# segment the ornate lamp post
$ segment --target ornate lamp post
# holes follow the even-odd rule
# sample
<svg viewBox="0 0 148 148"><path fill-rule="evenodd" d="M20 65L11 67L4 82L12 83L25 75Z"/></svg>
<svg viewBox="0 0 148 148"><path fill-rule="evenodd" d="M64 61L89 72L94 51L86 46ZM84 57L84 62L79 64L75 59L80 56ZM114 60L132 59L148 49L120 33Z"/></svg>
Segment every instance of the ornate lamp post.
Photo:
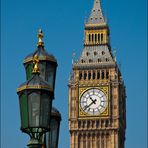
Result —
<svg viewBox="0 0 148 148"><path fill-rule="evenodd" d="M53 95L53 93L50 88L49 84L45 81L39 76L40 72L39 67L39 63L38 56L35 55L34 58L34 67L32 72L33 74L31 78L20 86L17 90L17 92L19 96L20 111L21 119L21 128L22 132L29 134L31 139L28 145L29 148L41 148L42 143L41 142L41 137L44 133L48 131L49 126L49 122L52 105Z"/></svg>
<svg viewBox="0 0 148 148"><path fill-rule="evenodd" d="M54 107L53 106L51 113L50 129L50 130L49 134L48 132L49 140L48 142L49 148L58 148L58 144L59 132L61 119L61 115L58 110Z"/></svg>
<svg viewBox="0 0 148 148"><path fill-rule="evenodd" d="M37 50L33 53L27 56L24 61L24 64L26 72L26 77L27 81L18 87L20 88L17 89L17 93L19 97L20 110L21 122L21 128L22 132L27 133L30 137L30 141L28 145L29 148L37 148L46 147L46 145L43 141L43 137L48 134L46 134L47 131L49 136L47 141L51 141L48 144L50 148L57 148L58 146L59 127L60 127L61 116L57 109L54 108L52 109L52 101L54 98L54 94L55 80L56 74L57 62L54 56L50 54L47 53L44 48L44 44L42 40L43 36L42 30L39 30L38 36L39 40L37 46Z"/></svg>

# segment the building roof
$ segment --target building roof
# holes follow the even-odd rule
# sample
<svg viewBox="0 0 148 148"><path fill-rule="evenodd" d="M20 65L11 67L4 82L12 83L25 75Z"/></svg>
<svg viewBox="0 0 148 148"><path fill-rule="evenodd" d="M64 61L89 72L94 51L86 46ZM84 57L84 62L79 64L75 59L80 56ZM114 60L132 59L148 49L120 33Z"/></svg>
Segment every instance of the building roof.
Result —
<svg viewBox="0 0 148 148"><path fill-rule="evenodd" d="M94 0L94 4L92 9L91 12L91 13L86 24L104 24L105 22L105 21L101 7L101 5L100 0Z"/></svg>
<svg viewBox="0 0 148 148"><path fill-rule="evenodd" d="M47 53L43 46L38 46L40 47L37 47L36 51L35 51L27 56L25 57L24 62L25 63L27 63L31 61L32 63L34 55L38 55L40 61L49 60L50 61L57 62L56 58L51 54Z"/></svg>
<svg viewBox="0 0 148 148"><path fill-rule="evenodd" d="M110 50L107 45L103 45L99 46L85 46L83 50L81 55L80 60L79 62L82 63L99 63L106 62L104 63L113 62L113 58L111 53Z"/></svg>
<svg viewBox="0 0 148 148"><path fill-rule="evenodd" d="M51 115L53 118L58 117L59 119L60 121L61 119L61 115L57 108L53 107L52 108Z"/></svg>
<svg viewBox="0 0 148 148"><path fill-rule="evenodd" d="M57 63L57 61L55 57L51 54L48 54L44 48L44 42L42 40L43 36L44 36L42 31L40 28L37 37L38 35L38 42L36 51L35 51L27 56L26 58L25 56L24 63L25 64L29 62L32 62L33 60L33 58L36 54L38 56L40 61L44 60L47 61L52 61L56 63Z"/></svg>
<svg viewBox="0 0 148 148"><path fill-rule="evenodd" d="M92 45L87 44L83 49L79 60L76 62L82 65L91 64L108 64L114 62L114 57L111 51L111 48L109 44L100 43L98 44L90 44ZM106 22L105 21L101 7L101 3L100 0L94 0L94 4L92 9L91 12L91 13L87 22L85 25L85 30L93 31L90 33L94 34L93 33L95 29L97 33L98 30L105 29L102 27L105 27L108 31L109 32L109 28L108 27ZM104 35L108 36L107 37L109 41L109 33Z"/></svg>
<svg viewBox="0 0 148 148"><path fill-rule="evenodd" d="M17 88L17 92L20 92L24 90L31 89L36 89L41 90L42 89L43 90L50 91L51 89L47 82L42 79L39 75L40 74L34 73L36 74L33 74L31 78L22 84Z"/></svg>

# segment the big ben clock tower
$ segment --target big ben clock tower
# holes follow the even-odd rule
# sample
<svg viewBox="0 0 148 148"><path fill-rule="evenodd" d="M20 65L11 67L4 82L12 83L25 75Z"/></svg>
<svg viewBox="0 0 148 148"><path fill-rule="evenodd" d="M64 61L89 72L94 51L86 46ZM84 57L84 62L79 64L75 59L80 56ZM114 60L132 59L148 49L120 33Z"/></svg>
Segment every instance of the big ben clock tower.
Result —
<svg viewBox="0 0 148 148"><path fill-rule="evenodd" d="M85 32L84 48L79 59L73 63L73 67L68 84L69 88L69 120L70 142L70 148L124 148L125 137L126 121L126 99L125 88L121 73L116 62L116 57L112 53L110 44L110 40L109 33L110 35L109 27L107 23L104 18L101 7L100 0L94 0L94 4L87 22L86 21L84 33Z"/></svg>

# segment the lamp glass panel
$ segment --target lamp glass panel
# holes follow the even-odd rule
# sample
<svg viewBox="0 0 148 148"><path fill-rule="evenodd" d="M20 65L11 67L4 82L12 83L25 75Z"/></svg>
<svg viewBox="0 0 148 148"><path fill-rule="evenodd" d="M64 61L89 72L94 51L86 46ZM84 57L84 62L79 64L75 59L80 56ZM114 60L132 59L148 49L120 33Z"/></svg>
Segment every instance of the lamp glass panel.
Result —
<svg viewBox="0 0 148 148"><path fill-rule="evenodd" d="M54 89L54 85L55 81L54 83L55 79L54 81L55 77L55 65L51 63L48 63L47 66L47 81L51 88Z"/></svg>
<svg viewBox="0 0 148 148"><path fill-rule="evenodd" d="M48 95L44 93L44 94L41 95L41 112L40 125L43 127L48 128L49 120L49 115L50 117L49 112L51 104L51 100L49 99L49 95Z"/></svg>
<svg viewBox="0 0 148 148"><path fill-rule="evenodd" d="M49 145L50 147L49 142L50 144L49 137L50 132L47 132L45 136L46 136L45 139L46 137L46 141L43 143L46 143L46 148L50 148Z"/></svg>
<svg viewBox="0 0 148 148"><path fill-rule="evenodd" d="M40 61L39 65L40 73L40 77L44 80L46 80L45 75L46 71L45 62Z"/></svg>
<svg viewBox="0 0 148 148"><path fill-rule="evenodd" d="M50 126L50 140L49 138L50 142L49 145L50 143L50 148L57 148L58 140L58 136L59 132L58 134L59 129L59 125L58 120L54 119L51 119Z"/></svg>
<svg viewBox="0 0 148 148"><path fill-rule="evenodd" d="M28 97L29 101L28 99L29 111L29 123L30 127L39 127L40 125L39 126L40 111L40 94L35 92L34 92L30 94L29 95Z"/></svg>
<svg viewBox="0 0 148 148"><path fill-rule="evenodd" d="M32 74L33 64L31 63L29 63L26 69L26 72L27 80L31 78Z"/></svg>
<svg viewBox="0 0 148 148"><path fill-rule="evenodd" d="M22 94L20 97L20 106L21 120L21 126L22 128L26 128L28 125L28 110L27 112L28 108L27 103L27 99L25 94Z"/></svg>

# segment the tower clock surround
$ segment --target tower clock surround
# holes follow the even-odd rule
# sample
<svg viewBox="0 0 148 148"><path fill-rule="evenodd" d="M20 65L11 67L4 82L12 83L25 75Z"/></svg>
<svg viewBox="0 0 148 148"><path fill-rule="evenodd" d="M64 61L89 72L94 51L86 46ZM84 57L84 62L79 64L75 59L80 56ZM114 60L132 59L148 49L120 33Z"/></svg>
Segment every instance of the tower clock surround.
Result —
<svg viewBox="0 0 148 148"><path fill-rule="evenodd" d="M108 86L104 86L104 87L86 87L79 88L79 116L78 114L79 118L89 117L92 118L96 117L95 118L105 117L108 116L109 104L109 90Z"/></svg>

